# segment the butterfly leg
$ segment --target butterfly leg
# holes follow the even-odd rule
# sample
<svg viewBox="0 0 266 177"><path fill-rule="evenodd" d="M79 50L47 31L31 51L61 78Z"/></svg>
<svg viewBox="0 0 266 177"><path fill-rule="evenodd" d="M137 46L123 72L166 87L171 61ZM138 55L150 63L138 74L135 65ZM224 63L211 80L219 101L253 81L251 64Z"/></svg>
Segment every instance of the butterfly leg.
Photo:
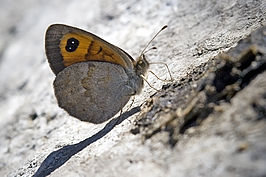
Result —
<svg viewBox="0 0 266 177"><path fill-rule="evenodd" d="M162 79L157 76L153 71L149 71L150 73L154 75L157 79L165 82L172 82L174 80L171 73L169 68L167 64L162 62L153 62L149 64L161 64L165 66L169 74L170 78L170 80Z"/></svg>
<svg viewBox="0 0 266 177"><path fill-rule="evenodd" d="M141 75L141 76L146 83L152 88L158 92L159 90L154 87L149 83L145 77Z"/></svg>
<svg viewBox="0 0 266 177"><path fill-rule="evenodd" d="M133 96L130 104L126 111L130 111L129 110L132 106L133 105L135 100L135 96Z"/></svg>

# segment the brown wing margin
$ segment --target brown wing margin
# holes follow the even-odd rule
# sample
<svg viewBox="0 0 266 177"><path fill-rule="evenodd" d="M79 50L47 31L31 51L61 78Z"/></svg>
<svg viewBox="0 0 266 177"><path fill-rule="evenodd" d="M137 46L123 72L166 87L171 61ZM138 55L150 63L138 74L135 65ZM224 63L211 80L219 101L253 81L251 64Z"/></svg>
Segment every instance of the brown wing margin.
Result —
<svg viewBox="0 0 266 177"><path fill-rule="evenodd" d="M63 27L59 25L52 25L48 27L48 28L45 35L45 50L48 61L52 70L55 74L56 75L62 70L66 67L64 66L63 62L63 58L61 54L59 44L60 44L60 40L64 34L65 34L69 31L65 28L61 28Z"/></svg>

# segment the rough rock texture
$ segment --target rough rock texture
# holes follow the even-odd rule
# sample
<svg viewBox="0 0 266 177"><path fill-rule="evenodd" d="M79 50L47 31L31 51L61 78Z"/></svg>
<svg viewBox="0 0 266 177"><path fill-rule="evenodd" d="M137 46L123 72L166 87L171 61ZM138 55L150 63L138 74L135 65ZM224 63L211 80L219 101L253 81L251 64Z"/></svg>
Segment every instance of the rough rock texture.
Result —
<svg viewBox="0 0 266 177"><path fill-rule="evenodd" d="M266 159L265 114L266 101L265 44L265 29L257 31L247 38L251 32L266 24L266 4L264 0L196 1L151 1L118 1L81 1L66 2L62 0L50 2L40 0L6 1L2 2L0 8L1 34L0 50L0 176L42 176L50 174L50 176L266 176ZM54 76L45 58L43 40L45 31L49 24L59 22L80 27L94 33L129 52L133 57L137 57L152 35L165 24L170 27L151 43L157 47L158 51L150 51L147 55L148 60L152 62L160 61L168 65L175 80L171 83L162 82L151 75L148 76L148 82L156 88L163 88L158 92L146 85L141 94L136 97L132 108L140 105L146 100L139 113L129 116L139 111L139 107L124 114L121 119L98 125L82 122L70 116L57 106L52 86ZM152 65L151 70L161 78L168 78L167 71L163 65ZM236 46L228 54L216 55ZM247 41L243 41L237 46L238 42L245 37Z"/></svg>

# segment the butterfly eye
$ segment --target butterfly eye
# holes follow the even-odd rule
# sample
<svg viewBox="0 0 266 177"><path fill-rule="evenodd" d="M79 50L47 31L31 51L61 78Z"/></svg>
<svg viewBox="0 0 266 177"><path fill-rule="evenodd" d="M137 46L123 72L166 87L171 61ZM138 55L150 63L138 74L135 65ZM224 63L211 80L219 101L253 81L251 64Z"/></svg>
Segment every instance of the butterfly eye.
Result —
<svg viewBox="0 0 266 177"><path fill-rule="evenodd" d="M79 45L79 41L77 39L73 38L69 38L67 41L67 43L65 47L66 51L70 52L74 52L78 47Z"/></svg>

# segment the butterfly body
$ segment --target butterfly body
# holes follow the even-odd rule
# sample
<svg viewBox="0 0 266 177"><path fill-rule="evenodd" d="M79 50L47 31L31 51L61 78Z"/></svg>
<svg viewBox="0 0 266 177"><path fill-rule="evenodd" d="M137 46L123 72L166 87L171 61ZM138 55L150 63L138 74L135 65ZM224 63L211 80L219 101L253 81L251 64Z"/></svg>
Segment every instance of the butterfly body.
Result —
<svg viewBox="0 0 266 177"><path fill-rule="evenodd" d="M132 95L140 93L143 87L143 75L145 75L149 66L148 62L143 54L135 61L131 56L121 49L109 43L93 34L77 28L61 24L50 25L46 32L45 43L46 55L51 68L56 76L54 83L54 90L59 106L67 111L71 115L81 120L96 123L101 123L109 119L122 109Z"/></svg>

